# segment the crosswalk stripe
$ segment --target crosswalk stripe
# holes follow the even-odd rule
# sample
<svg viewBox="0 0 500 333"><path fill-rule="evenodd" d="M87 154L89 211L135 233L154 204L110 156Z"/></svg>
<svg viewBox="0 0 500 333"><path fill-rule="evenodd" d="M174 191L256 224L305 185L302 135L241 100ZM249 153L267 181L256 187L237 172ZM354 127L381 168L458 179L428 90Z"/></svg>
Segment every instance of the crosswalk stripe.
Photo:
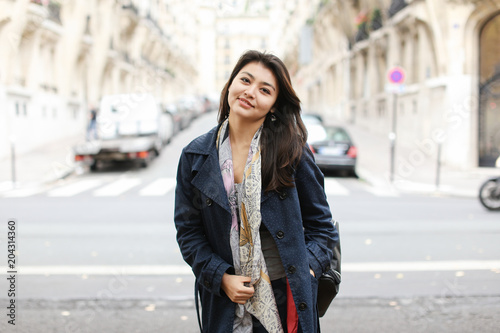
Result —
<svg viewBox="0 0 500 333"><path fill-rule="evenodd" d="M43 188L28 188L24 189L17 189L7 192L1 196L5 197L12 198L28 197L43 192Z"/></svg>
<svg viewBox="0 0 500 333"><path fill-rule="evenodd" d="M89 179L85 180L81 180L75 183L60 187L55 189L48 192L47 195L51 197L69 197L83 192L89 190L102 184L102 181L95 179Z"/></svg>
<svg viewBox="0 0 500 333"><path fill-rule="evenodd" d="M346 196L350 194L349 190L340 184L337 180L330 178L325 178L325 192L327 195Z"/></svg>
<svg viewBox="0 0 500 333"><path fill-rule="evenodd" d="M111 196L117 196L123 193L140 184L141 180L137 178L124 178L120 179L94 191L93 195L100 197Z"/></svg>
<svg viewBox="0 0 500 333"><path fill-rule="evenodd" d="M50 189L45 186L40 186L33 188L18 188L0 191L0 197L9 198L22 198L42 194L52 197L71 197L89 190L91 195L99 197L107 197L118 196L136 187L134 194L145 197L163 196L174 190L176 183L175 177L163 177L154 179L146 183L143 179L134 177L126 177L122 176L122 178L111 177L87 178L79 178L71 180L67 185L59 185ZM325 192L327 196L344 196L355 195L360 190L371 194L378 197L400 197L400 192L391 187L379 185L379 186L346 180L326 177L324 181L325 185Z"/></svg>
<svg viewBox="0 0 500 333"><path fill-rule="evenodd" d="M149 185L139 191L139 195L144 196L161 196L166 194L175 187L177 181L173 178L160 178L153 182Z"/></svg>

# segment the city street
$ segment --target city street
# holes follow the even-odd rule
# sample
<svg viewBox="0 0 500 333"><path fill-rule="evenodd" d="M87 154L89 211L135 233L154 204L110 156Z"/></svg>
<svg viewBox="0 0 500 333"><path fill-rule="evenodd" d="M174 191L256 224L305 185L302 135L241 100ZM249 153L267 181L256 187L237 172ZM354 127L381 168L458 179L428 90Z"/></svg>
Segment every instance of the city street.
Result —
<svg viewBox="0 0 500 333"><path fill-rule="evenodd" d="M93 173L85 172L43 187L8 191L0 193L1 249L6 250L7 219L16 219L18 256L17 305L17 320L15 329L6 323L6 279L0 281L1 332L197 332L198 327L193 297L193 277L188 266L183 262L176 242L173 218L175 178L177 164L182 148L191 140L216 124L216 113L209 113L200 117L176 137L146 169L125 164L110 166ZM325 188L334 217L340 224L343 259L343 279L340 293L321 322L323 332L495 332L499 328L500 298L500 223L499 214L486 211L475 198L410 194L382 190L361 179L327 175Z"/></svg>

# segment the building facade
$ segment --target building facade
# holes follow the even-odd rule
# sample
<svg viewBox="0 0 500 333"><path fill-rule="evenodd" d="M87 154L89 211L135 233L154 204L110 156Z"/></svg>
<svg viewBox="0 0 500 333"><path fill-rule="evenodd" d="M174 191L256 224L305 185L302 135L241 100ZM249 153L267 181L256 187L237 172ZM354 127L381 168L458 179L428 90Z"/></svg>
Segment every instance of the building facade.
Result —
<svg viewBox="0 0 500 333"><path fill-rule="evenodd" d="M43 0L0 0L0 104L0 158L6 157L13 142L17 151L22 153L48 143L84 132L88 119L88 109L104 95L118 93L149 92L153 94L161 101L167 102L179 95L189 93L196 88L197 70L197 42L198 20L194 7L177 0L128 1L124 0L85 0L65 1Z"/></svg>
<svg viewBox="0 0 500 333"><path fill-rule="evenodd" d="M273 47L270 44L270 5L268 0L262 0L258 1L233 1L233 3L220 3L216 11L217 15L215 29L216 41L215 48L215 90L220 93L228 79L233 68L241 55L247 50L252 49L271 52Z"/></svg>
<svg viewBox="0 0 500 333"><path fill-rule="evenodd" d="M500 1L454 0L362 0L354 1L324 0L318 2L314 12L307 21L301 20L303 28L310 33L297 36L298 42L283 54L289 68L293 68L295 85L307 110L323 114L329 122L342 121L354 123L380 134L396 133L397 144L418 150L428 158L437 158L438 146L442 147L441 160L448 165L467 170L479 166L492 166L500 151ZM303 52L299 46L310 41L312 54L307 57L300 57ZM392 84L400 79L404 79L403 84ZM403 72L403 76L389 76Z"/></svg>

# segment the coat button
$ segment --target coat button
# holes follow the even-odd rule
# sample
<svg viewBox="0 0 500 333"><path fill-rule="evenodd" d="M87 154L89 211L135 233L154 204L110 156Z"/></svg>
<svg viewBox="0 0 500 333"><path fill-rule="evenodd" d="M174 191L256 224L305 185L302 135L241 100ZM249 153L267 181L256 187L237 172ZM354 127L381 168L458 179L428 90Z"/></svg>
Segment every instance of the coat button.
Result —
<svg viewBox="0 0 500 333"><path fill-rule="evenodd" d="M204 286L207 288L211 288L211 283L207 280L204 281Z"/></svg>
<svg viewBox="0 0 500 333"><path fill-rule="evenodd" d="M283 200L286 198L287 198L287 193L288 192L284 191L280 193L279 196L280 199Z"/></svg>
<svg viewBox="0 0 500 333"><path fill-rule="evenodd" d="M213 202L212 199L208 198L207 197L206 202L207 206L211 206Z"/></svg>
<svg viewBox="0 0 500 333"><path fill-rule="evenodd" d="M279 239L283 239L284 237L284 232L280 230L280 231L277 232L276 237Z"/></svg>
<svg viewBox="0 0 500 333"><path fill-rule="evenodd" d="M297 271L296 270L295 266L291 265L293 266L289 266L288 271L289 274L293 274Z"/></svg>
<svg viewBox="0 0 500 333"><path fill-rule="evenodd" d="M306 303L302 302L301 304L300 302L298 309L301 311L303 311L307 309L307 307Z"/></svg>

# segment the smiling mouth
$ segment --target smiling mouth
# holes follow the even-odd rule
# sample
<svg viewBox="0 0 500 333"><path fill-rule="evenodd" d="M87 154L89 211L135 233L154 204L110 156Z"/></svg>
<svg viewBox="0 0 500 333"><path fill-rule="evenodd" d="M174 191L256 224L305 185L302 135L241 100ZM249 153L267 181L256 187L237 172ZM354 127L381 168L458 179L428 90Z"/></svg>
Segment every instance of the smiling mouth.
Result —
<svg viewBox="0 0 500 333"><path fill-rule="evenodd" d="M253 107L253 105L247 100L243 98L239 98L240 103L249 107Z"/></svg>

